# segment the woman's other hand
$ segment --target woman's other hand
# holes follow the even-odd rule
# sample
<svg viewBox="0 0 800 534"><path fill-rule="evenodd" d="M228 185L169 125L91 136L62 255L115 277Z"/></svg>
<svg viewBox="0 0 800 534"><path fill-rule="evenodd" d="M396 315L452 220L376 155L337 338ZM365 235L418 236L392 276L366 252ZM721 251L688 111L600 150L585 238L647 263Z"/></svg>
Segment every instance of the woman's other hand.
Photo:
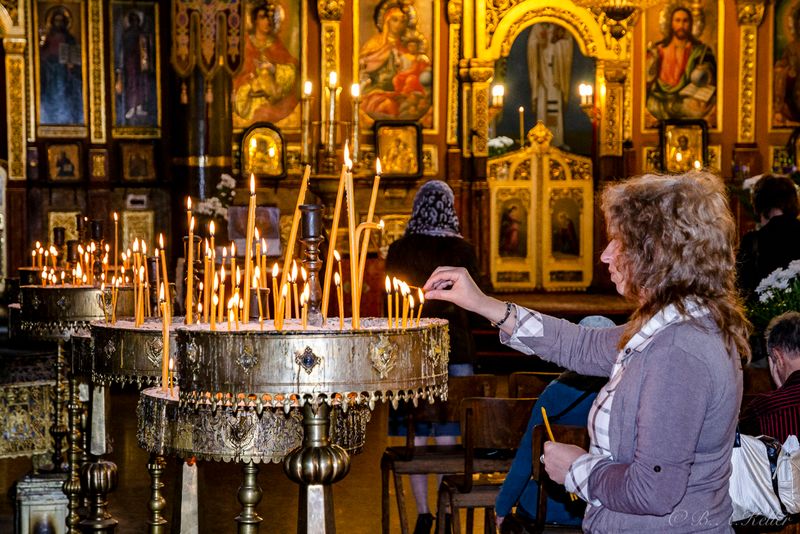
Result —
<svg viewBox="0 0 800 534"><path fill-rule="evenodd" d="M556 483L563 485L568 471L575 460L587 452L578 446L548 441L544 443L544 463L545 469L549 477Z"/></svg>

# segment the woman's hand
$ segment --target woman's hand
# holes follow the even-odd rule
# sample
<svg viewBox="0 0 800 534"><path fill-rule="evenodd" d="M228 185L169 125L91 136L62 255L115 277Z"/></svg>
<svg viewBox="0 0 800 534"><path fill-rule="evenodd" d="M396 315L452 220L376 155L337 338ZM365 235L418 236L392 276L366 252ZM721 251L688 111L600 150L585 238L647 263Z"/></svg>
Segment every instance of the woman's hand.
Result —
<svg viewBox="0 0 800 534"><path fill-rule="evenodd" d="M469 311L480 313L482 305L488 297L480 290L466 269L462 267L439 266L432 274L426 282L423 288L426 299L443 300L450 302Z"/></svg>
<svg viewBox="0 0 800 534"><path fill-rule="evenodd" d="M549 477L556 483L563 485L568 471L575 460L587 452L578 446L548 441L544 443L544 463L545 469Z"/></svg>

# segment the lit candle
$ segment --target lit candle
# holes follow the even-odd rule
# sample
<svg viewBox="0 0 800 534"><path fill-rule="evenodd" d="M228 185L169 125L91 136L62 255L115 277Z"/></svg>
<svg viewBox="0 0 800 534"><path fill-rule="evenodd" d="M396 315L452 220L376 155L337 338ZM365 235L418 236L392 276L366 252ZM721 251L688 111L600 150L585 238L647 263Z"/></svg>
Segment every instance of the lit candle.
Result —
<svg viewBox="0 0 800 534"><path fill-rule="evenodd" d="M502 108L504 101L504 95L505 89L502 84L497 84L492 87L492 93L491 106L495 108Z"/></svg>
<svg viewBox="0 0 800 534"><path fill-rule="evenodd" d="M407 328L407 320L409 308L408 291L408 286L403 282L401 286L401 291L403 303L402 322L402 328L405 329Z"/></svg>
<svg viewBox="0 0 800 534"><path fill-rule="evenodd" d="M587 83L583 83L579 85L579 91L581 106L592 106L593 102L593 86Z"/></svg>
<svg viewBox="0 0 800 534"><path fill-rule="evenodd" d="M279 300L280 296L277 289L278 289L277 279L278 271L278 266L277 262L275 262L272 269L272 284L273 304L273 308L276 320L279 315Z"/></svg>
<svg viewBox="0 0 800 534"><path fill-rule="evenodd" d="M220 295L219 300L218 321L222 323L225 304L225 281L226 275L224 263L222 264L219 274L219 285Z"/></svg>
<svg viewBox="0 0 800 534"><path fill-rule="evenodd" d="M415 301L413 295L409 294L408 299L409 315L411 319L412 324L413 322L414 315Z"/></svg>
<svg viewBox="0 0 800 534"><path fill-rule="evenodd" d="M520 147L525 147L525 140L524 111L524 107L520 106L518 112L519 110L519 141Z"/></svg>
<svg viewBox="0 0 800 534"><path fill-rule="evenodd" d="M231 298L228 302L227 307L228 311L227 316L227 323L229 333L232 329L233 315L232 303L233 305L233 298Z"/></svg>
<svg viewBox="0 0 800 534"><path fill-rule="evenodd" d="M343 291L341 285L341 277L339 273L335 273L334 278L338 302L339 312L339 322L340 330L342 330L344 325L344 312Z"/></svg>
<svg viewBox="0 0 800 534"><path fill-rule="evenodd" d="M267 256L267 246L266 241L262 236L261 241L261 271L262 277L261 286L266 288L267 284L266 282L267 272L267 266L266 262Z"/></svg>
<svg viewBox="0 0 800 534"><path fill-rule="evenodd" d="M194 275L193 271L194 253L194 237L193 233L194 223L194 219L189 211L189 227L187 249L187 275L186 296L185 307L186 305L185 324L189 325L193 323L193 281ZM191 200L189 197L188 202L188 206L191 207Z"/></svg>
<svg viewBox="0 0 800 534"><path fill-rule="evenodd" d="M234 293L235 303L235 313L237 325L238 330L238 323L241 319L240 314L240 308L238 304L241 299L240 295L241 273L240 269L237 267L235 274L235 289ZM245 280L245 286L249 285L249 281Z"/></svg>
<svg viewBox="0 0 800 534"><path fill-rule="evenodd" d="M291 278L292 294L294 302L295 317L299 319L300 317L298 296L297 279L298 270L296 261L292 261L292 265Z"/></svg>
<svg viewBox="0 0 800 534"><path fill-rule="evenodd" d="M214 280L215 292L212 296L211 300L213 307L211 311L210 318L210 331L216 331L216 317L217 313L216 311L219 303L219 299L217 293L216 295L216 291L218 284L218 280L216 277Z"/></svg>
<svg viewBox="0 0 800 534"><path fill-rule="evenodd" d="M306 330L307 326L307 310L306 306L307 298L306 286L300 296L301 314L300 313L301 321L302 330Z"/></svg>
<svg viewBox="0 0 800 534"><path fill-rule="evenodd" d="M327 138L326 150L330 153L334 152L335 134L335 117L336 99L340 90L337 86L338 78L336 71L331 71L329 74L328 86L329 100L329 112Z"/></svg>
<svg viewBox="0 0 800 534"><path fill-rule="evenodd" d="M115 276L118 272L118 216L117 212L113 212L114 226L114 270Z"/></svg>
<svg viewBox="0 0 800 534"><path fill-rule="evenodd" d="M417 314L416 325L416 326L420 326L420 322L422 310L425 300L424 294L421 288L418 288L418 292L419 306Z"/></svg>
<svg viewBox="0 0 800 534"><path fill-rule="evenodd" d="M394 325L397 329L400 325L400 294L399 296L400 288L400 282L397 278L393 278L392 281L393 288L395 295L395 304Z"/></svg>
<svg viewBox="0 0 800 534"><path fill-rule="evenodd" d="M333 266L333 255L335 252L341 208L346 182L346 173L347 167L345 163L342 167L332 221L331 229L329 239L323 288L321 311L324 321L326 320L328 310L330 286ZM348 155L348 144L345 140L344 153L346 159Z"/></svg>
<svg viewBox="0 0 800 534"><path fill-rule="evenodd" d="M213 220L209 224L210 243L211 257L210 261L211 271L210 280L214 280L216 276L216 261L215 238L215 224ZM213 314L213 308L212 311Z"/></svg>
<svg viewBox="0 0 800 534"><path fill-rule="evenodd" d="M171 398L174 397L173 385L174 367L174 362L172 358L169 358L168 374L169 376L169 395Z"/></svg>
<svg viewBox="0 0 800 534"><path fill-rule="evenodd" d="M356 239L356 229L355 196L352 172L352 162L348 157L345 161L347 166L346 179L346 185L348 216L348 224L350 256L351 292L351 313L352 329L360 329L359 308L359 304L357 291L358 285L358 253Z"/></svg>
<svg viewBox="0 0 800 534"><path fill-rule="evenodd" d="M171 315L171 300L169 297L169 284L167 274L167 267L165 257L163 234L159 233L159 246L161 258L161 264L162 276L163 282L167 288L167 292L165 298L166 306L167 310Z"/></svg>
<svg viewBox="0 0 800 534"><path fill-rule="evenodd" d="M205 240L206 245L204 261L204 287L207 290L202 293L203 297L203 322L208 322L208 310L210 302L210 294L207 289L211 284L211 270L210 266L211 262L211 251L208 245L208 239Z"/></svg>
<svg viewBox="0 0 800 534"><path fill-rule="evenodd" d="M263 330L263 308L261 300L261 294L259 290L260 279L260 270L259 266L256 266L254 276L253 274L252 286L255 290L258 305L259 321L260 326Z"/></svg>
<svg viewBox="0 0 800 534"><path fill-rule="evenodd" d="M387 295L387 316L388 328L392 328L392 294L391 290L392 290L390 279L389 279L388 274L385 279L385 287Z"/></svg>
<svg viewBox="0 0 800 534"><path fill-rule="evenodd" d="M141 246L141 250L142 256L141 260L143 265L144 271L144 286L143 284L144 292L144 307L143 312L149 317L151 314L150 306L149 279L149 271L147 268L147 247L146 242L142 239Z"/></svg>
<svg viewBox="0 0 800 534"><path fill-rule="evenodd" d="M250 194L246 232L245 255L244 262L245 260L244 278L245 282L243 290L243 307L244 315L242 319L245 322L249 322L250 296L250 280L252 276L252 243L254 235L255 225L255 210L256 206L255 183L254 175L251 172L250 181Z"/></svg>
<svg viewBox="0 0 800 534"><path fill-rule="evenodd" d="M143 289L144 285L144 279L145 267L140 265L139 270L138 279L139 277L139 289L138 296L139 298L137 310L137 317L136 326L141 326L144 321L144 293Z"/></svg>
<svg viewBox="0 0 800 534"><path fill-rule="evenodd" d="M303 93L301 103L301 124L302 128L301 139L301 163L306 164L311 163L310 149L311 147L310 137L311 127L310 111L312 88L312 83L308 80L304 82Z"/></svg>

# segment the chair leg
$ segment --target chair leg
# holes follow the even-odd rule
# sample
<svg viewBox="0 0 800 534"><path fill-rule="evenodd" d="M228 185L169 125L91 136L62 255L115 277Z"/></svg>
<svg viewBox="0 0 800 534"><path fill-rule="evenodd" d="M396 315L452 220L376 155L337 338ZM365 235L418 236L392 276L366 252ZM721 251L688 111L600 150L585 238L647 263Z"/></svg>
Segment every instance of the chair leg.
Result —
<svg viewBox="0 0 800 534"><path fill-rule="evenodd" d="M381 508L382 534L390 534L390 501L389 488L390 466L382 462L381 465Z"/></svg>
<svg viewBox="0 0 800 534"><path fill-rule="evenodd" d="M447 502L448 502L447 489L442 485L440 485L437 498L437 519L436 523L437 527L437 534L448 534L445 529Z"/></svg>
<svg viewBox="0 0 800 534"><path fill-rule="evenodd" d="M452 532L456 534L461 534L460 521L460 516L459 509L455 506L454 499L454 495L452 492L450 495L450 508L451 518Z"/></svg>
<svg viewBox="0 0 800 534"><path fill-rule="evenodd" d="M496 530L495 521L496 523L494 508L492 507L486 507L484 515L484 534L495 534Z"/></svg>
<svg viewBox="0 0 800 534"><path fill-rule="evenodd" d="M474 508L466 508L466 530L467 534L473 534L474 530Z"/></svg>
<svg viewBox="0 0 800 534"><path fill-rule="evenodd" d="M398 475L396 471L393 473L394 477L395 487L401 531L402 534L408 534L409 530L406 512L402 476Z"/></svg>

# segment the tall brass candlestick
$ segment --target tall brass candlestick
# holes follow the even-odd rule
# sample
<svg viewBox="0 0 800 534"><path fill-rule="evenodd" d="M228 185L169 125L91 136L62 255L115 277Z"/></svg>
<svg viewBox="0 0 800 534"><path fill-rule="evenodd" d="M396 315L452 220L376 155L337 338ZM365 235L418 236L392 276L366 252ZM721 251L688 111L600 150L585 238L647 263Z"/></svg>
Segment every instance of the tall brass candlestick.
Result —
<svg viewBox="0 0 800 534"><path fill-rule="evenodd" d="M311 164L311 122L310 117L311 111L310 107L311 103L312 85L311 81L305 81L301 103L301 164Z"/></svg>
<svg viewBox="0 0 800 534"><path fill-rule="evenodd" d="M328 90L329 96L329 111L327 135L326 148L326 152L330 154L335 152L335 124L336 100L341 91L341 87L337 87L338 77L336 71L330 71L329 76Z"/></svg>
<svg viewBox="0 0 800 534"><path fill-rule="evenodd" d="M321 235L322 217L322 206L314 204L305 204L300 206L302 217L302 228L301 241L303 245L305 258L303 263L308 273L308 281L306 287L309 291L306 306L308 323L314 326L322 326L323 320L320 308L322 293L319 280L319 273L322 263L319 257L319 246L324 239Z"/></svg>
<svg viewBox="0 0 800 534"><path fill-rule="evenodd" d="M353 106L352 135L352 159L354 164L358 164L360 154L359 131L360 94L360 84L355 83L351 85L351 94Z"/></svg>

